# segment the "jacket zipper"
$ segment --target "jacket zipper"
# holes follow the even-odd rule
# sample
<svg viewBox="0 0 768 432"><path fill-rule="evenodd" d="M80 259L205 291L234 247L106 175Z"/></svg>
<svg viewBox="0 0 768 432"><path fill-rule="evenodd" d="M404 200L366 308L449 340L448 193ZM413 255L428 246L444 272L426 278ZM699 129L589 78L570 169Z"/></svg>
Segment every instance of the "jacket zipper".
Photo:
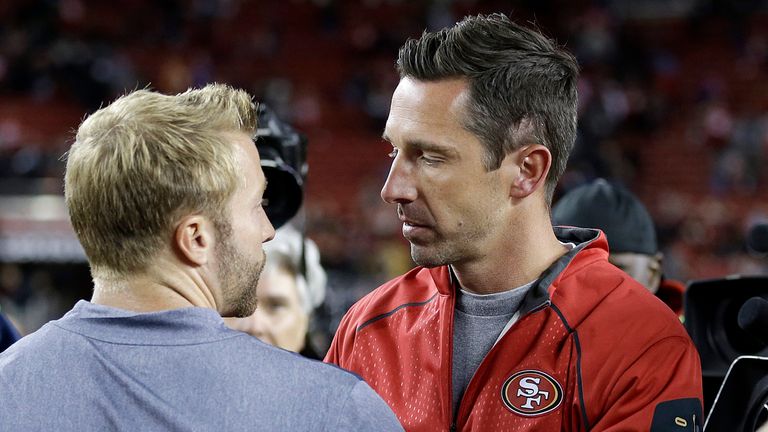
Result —
<svg viewBox="0 0 768 432"><path fill-rule="evenodd" d="M497 341L486 354L475 372L474 372L467 385L467 389L471 386L478 371L483 367L486 360L501 341L517 324L525 318L551 305L551 300L547 299L546 301L530 310L523 315L519 316L517 320L508 328L504 334L500 335ZM460 414L462 414L464 406L464 397L462 397L457 410L450 427L450 432L455 432L458 418ZM450 352L451 360L451 384L452 382L452 358L453 340L451 340L451 348ZM450 329L452 338L453 335L453 309L452 311ZM452 383L451 385L449 395L452 401Z"/></svg>
<svg viewBox="0 0 768 432"><path fill-rule="evenodd" d="M448 335L449 339L448 350L448 379L443 382L447 382L447 392L448 414L447 418L451 419L450 432L454 432L457 430L456 421L459 408L454 416L453 412L453 381L453 347L454 343L453 339L454 327L454 319L457 296L455 292L457 288L454 284L453 289L455 290L451 300L451 305L449 317Z"/></svg>

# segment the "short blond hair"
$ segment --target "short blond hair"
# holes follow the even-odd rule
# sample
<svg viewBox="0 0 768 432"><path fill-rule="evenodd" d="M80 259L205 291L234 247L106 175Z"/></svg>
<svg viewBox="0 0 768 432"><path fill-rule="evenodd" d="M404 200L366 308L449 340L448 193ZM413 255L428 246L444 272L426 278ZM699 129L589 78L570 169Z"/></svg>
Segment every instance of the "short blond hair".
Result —
<svg viewBox="0 0 768 432"><path fill-rule="evenodd" d="M86 118L79 127L75 141L66 155L65 198L73 227L87 255L94 278L119 276L143 270L171 233L176 219L187 213L199 213L211 217L215 223L222 223L223 210L240 181L231 134L241 132L253 136L257 126L256 108L249 93L221 84L212 84L200 89L191 89L178 95L166 95L147 90L138 90L123 96Z"/></svg>

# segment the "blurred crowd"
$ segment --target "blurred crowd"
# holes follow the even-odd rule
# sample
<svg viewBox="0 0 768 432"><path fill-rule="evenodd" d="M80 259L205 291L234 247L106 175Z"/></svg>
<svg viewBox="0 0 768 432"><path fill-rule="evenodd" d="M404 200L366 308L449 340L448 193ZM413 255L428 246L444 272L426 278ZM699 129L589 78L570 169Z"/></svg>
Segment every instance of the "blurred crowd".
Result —
<svg viewBox="0 0 768 432"><path fill-rule="evenodd" d="M13 0L0 3L0 194L61 193L62 160L79 118L127 90L149 86L166 93L217 80L250 90L309 138L309 175L305 208L299 222L319 247L328 278L327 296L313 323L321 348L347 307L378 284L412 266L394 209L382 203L378 195L388 168L387 146L379 137L389 109L389 98L398 80L394 67L395 50L408 38L451 24L466 14L501 11L535 24L576 54L581 64L579 137L558 195L600 176L625 185L643 199L656 222L667 276L681 280L768 273L768 257L748 253L744 235L753 224L768 220L767 179L762 167L768 157L768 1L621 0L523 1L438 0L418 2L390 0L292 0L284 1L204 0L115 0ZM70 306L73 298L88 295L89 281L83 264L8 262L0 264L0 305L30 331Z"/></svg>

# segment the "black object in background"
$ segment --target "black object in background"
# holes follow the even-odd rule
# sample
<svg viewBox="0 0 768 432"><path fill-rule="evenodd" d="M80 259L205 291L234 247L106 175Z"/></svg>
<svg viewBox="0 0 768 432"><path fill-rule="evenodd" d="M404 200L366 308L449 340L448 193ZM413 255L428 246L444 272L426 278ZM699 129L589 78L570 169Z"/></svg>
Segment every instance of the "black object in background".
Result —
<svg viewBox="0 0 768 432"><path fill-rule="evenodd" d="M268 183L264 198L267 202L265 210L270 221L276 229L280 227L298 213L303 201L303 190L308 170L308 165L306 161L307 149L307 139L296 131L288 124L278 119L274 111L264 104L260 104L258 110L258 128L253 139L259 151L262 167Z"/></svg>
<svg viewBox="0 0 768 432"><path fill-rule="evenodd" d="M747 245L750 250L759 254L768 254L768 223L758 223L751 227L747 237Z"/></svg>
<svg viewBox="0 0 768 432"><path fill-rule="evenodd" d="M768 401L768 358L753 356L743 356L734 361L727 373L723 384L717 396L704 428L704 432L753 432L765 424L768 419L768 411L765 406Z"/></svg>
<svg viewBox="0 0 768 432"><path fill-rule="evenodd" d="M752 297L768 298L768 277L728 277L730 278L696 281L689 282L684 301L685 326L700 354L702 364L705 414L708 412L731 364L740 356L753 356L768 357L768 345L763 340L768 338L759 336L740 327L738 318L742 307Z"/></svg>
<svg viewBox="0 0 768 432"><path fill-rule="evenodd" d="M743 330L759 339L764 343L768 344L768 300L761 297L752 297L741 306L738 316L738 324Z"/></svg>

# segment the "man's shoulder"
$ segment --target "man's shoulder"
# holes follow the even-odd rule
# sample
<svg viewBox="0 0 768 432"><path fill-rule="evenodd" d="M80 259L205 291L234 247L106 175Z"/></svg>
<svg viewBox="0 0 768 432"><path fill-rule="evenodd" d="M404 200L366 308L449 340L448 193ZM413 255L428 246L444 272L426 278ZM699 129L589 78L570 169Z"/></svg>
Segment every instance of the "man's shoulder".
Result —
<svg viewBox="0 0 768 432"><path fill-rule="evenodd" d="M247 334L242 334L226 341L230 346L223 348L228 361L216 361L217 369L208 379L210 387L225 392L230 400L246 400L266 408L260 411L251 410L243 417L247 419L253 416L253 421L267 413L272 413L266 424L273 422L289 429L304 430L308 428L322 430L339 421L378 421L391 414L387 412L385 403L379 399L361 377L337 366L306 358L296 353L269 345ZM358 415L384 416L381 419L357 419ZM285 416L283 420L275 421L279 416ZM253 395L254 391L260 392L259 396Z"/></svg>
<svg viewBox="0 0 768 432"><path fill-rule="evenodd" d="M383 284L356 302L347 312L345 321L353 323L358 326L373 319L384 317L402 308L425 305L435 300L440 294L438 286L449 284L448 272L447 268L441 268L431 269L423 267L416 267L408 272Z"/></svg>
<svg viewBox="0 0 768 432"><path fill-rule="evenodd" d="M238 358L243 358L248 360L236 366L244 373L263 379L264 375L279 376L294 378L302 377L294 382L303 385L322 385L326 386L330 384L350 389L362 380L360 377L335 365L324 363L320 361L306 358L296 353L269 345L249 335L244 334L239 338L233 339L233 351L238 352ZM254 367L254 362L258 362L258 367ZM286 384L295 380L289 380Z"/></svg>
<svg viewBox="0 0 768 432"><path fill-rule="evenodd" d="M0 372L5 368L13 366L28 364L27 360L18 361L19 359L29 355L31 359L39 358L41 353L46 351L53 344L66 338L67 334L51 323L47 323L36 331L20 339L0 354Z"/></svg>
<svg viewBox="0 0 768 432"><path fill-rule="evenodd" d="M612 339L619 343L631 341L640 345L651 344L669 337L678 337L682 340L690 341L687 333L674 312L641 284L606 260L596 260L569 275L561 281L553 297L553 304L561 310L569 327L587 334L599 334L604 342Z"/></svg>

